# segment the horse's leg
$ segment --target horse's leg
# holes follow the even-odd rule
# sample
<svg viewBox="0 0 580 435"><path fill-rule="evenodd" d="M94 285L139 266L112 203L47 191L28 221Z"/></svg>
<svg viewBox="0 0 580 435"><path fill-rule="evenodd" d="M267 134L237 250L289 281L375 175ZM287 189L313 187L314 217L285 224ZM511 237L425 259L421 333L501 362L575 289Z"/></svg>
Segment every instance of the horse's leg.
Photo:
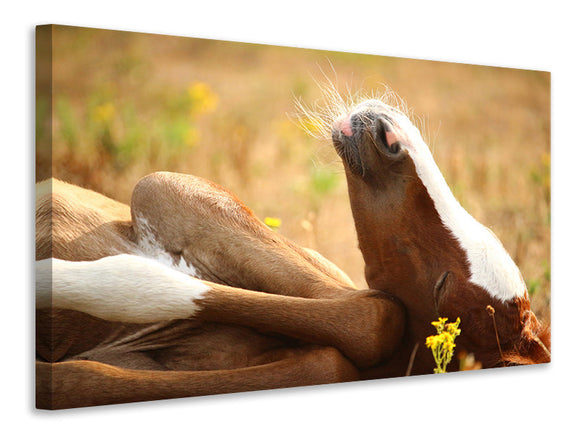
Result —
<svg viewBox="0 0 580 435"><path fill-rule="evenodd" d="M123 369L105 364L89 361L70 361L51 364L37 361L36 368L37 387L36 398L36 407L43 409L57 409L175 398L310 385L352 381L358 379L358 370L334 348L310 346L289 351L289 356L283 359L260 365L232 370L200 371L160 371Z"/></svg>
<svg viewBox="0 0 580 435"><path fill-rule="evenodd" d="M314 298L336 298L354 291L354 283L332 263L321 256L298 246L267 227L235 196L221 187L204 179L189 175L169 173L155 173L141 179L134 189L131 202L132 219L137 243L153 255L163 256L182 266L184 271L189 265L192 274L202 279L241 288L285 295Z"/></svg>
<svg viewBox="0 0 580 435"><path fill-rule="evenodd" d="M393 350L402 336L404 319L402 308L381 292L367 290L346 293L342 298L328 299L315 299L278 295L234 288L196 279L149 259L128 255L120 255L91 262L70 262L56 259L37 261L37 308L56 308L80 311L105 320L129 323L145 323L192 318L206 321L244 326L260 331L277 333L315 344L335 346L361 368L371 366L384 360Z"/></svg>

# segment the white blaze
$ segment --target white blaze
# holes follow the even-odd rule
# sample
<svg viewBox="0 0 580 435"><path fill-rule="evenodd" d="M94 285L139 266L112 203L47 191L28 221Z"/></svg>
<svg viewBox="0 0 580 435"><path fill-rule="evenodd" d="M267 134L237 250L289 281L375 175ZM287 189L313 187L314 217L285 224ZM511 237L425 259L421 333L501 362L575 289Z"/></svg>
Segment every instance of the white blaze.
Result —
<svg viewBox="0 0 580 435"><path fill-rule="evenodd" d="M471 275L470 281L482 287L491 295L503 301L510 300L515 297L523 297L527 292L525 284L519 270L499 240L491 231L476 220L463 208L455 198L436 164L428 147L423 140L418 130L406 117L397 116L394 123L397 134L406 139L407 149L414 163L417 174L426 188L444 225L449 229L466 253L469 262Z"/></svg>

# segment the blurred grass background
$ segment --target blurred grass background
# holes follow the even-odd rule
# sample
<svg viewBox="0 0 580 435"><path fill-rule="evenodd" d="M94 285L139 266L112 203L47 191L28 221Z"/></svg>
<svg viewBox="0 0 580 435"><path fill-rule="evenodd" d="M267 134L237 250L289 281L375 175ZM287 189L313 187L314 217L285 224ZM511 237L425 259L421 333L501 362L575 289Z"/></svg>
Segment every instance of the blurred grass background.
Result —
<svg viewBox="0 0 580 435"><path fill-rule="evenodd" d="M416 114L424 117L424 135L449 185L465 209L496 233L521 269L531 294L533 308L543 319L550 319L550 75L542 72L279 47L60 26L52 26L52 117L45 116L51 111L50 100L37 99L37 182L51 176L89 188L126 203L137 180L152 171L165 170L195 174L215 181L237 194L261 219L273 217L281 221L278 231L301 245L314 248L341 267L362 288L366 287L362 259L357 246L343 170L330 142L314 139L296 125L295 96L311 104L323 97L316 82L325 82L327 75L341 91L381 90L386 83L405 99ZM52 139L52 156L44 152Z"/></svg>

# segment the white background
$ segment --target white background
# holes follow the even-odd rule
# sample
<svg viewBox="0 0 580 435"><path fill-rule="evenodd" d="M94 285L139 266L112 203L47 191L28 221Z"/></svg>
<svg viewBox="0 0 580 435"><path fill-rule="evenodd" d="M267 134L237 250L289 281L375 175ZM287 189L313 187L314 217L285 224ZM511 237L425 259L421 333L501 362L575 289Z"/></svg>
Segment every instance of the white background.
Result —
<svg viewBox="0 0 580 435"><path fill-rule="evenodd" d="M2 131L2 230L0 326L1 352L0 413L4 433L80 433L84 434L149 433L343 433L506 433L516 430L529 433L573 432L579 428L577 311L580 288L578 277L578 161L579 87L578 52L580 40L577 9L572 2L528 2L488 1L472 6L472 2L374 2L363 0L339 3L295 0L291 2L258 1L222 2L175 1L131 2L101 0L96 2L51 1L3 4L0 116ZM32 302L34 237L33 232L34 187L34 25L50 23L263 43L552 71L552 146L553 228L552 291L553 363L547 366L336 385L53 412L34 411Z"/></svg>

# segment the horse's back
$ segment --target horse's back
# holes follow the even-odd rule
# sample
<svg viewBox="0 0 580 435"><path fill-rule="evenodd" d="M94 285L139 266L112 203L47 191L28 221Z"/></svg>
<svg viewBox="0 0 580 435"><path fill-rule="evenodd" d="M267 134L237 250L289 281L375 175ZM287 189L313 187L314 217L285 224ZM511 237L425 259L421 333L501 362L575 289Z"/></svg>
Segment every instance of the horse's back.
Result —
<svg viewBox="0 0 580 435"><path fill-rule="evenodd" d="M135 253L137 247L133 242L133 233L129 206L90 190L63 182L52 178L36 184L36 259L57 258L72 261L89 261L112 255L123 253Z"/></svg>

